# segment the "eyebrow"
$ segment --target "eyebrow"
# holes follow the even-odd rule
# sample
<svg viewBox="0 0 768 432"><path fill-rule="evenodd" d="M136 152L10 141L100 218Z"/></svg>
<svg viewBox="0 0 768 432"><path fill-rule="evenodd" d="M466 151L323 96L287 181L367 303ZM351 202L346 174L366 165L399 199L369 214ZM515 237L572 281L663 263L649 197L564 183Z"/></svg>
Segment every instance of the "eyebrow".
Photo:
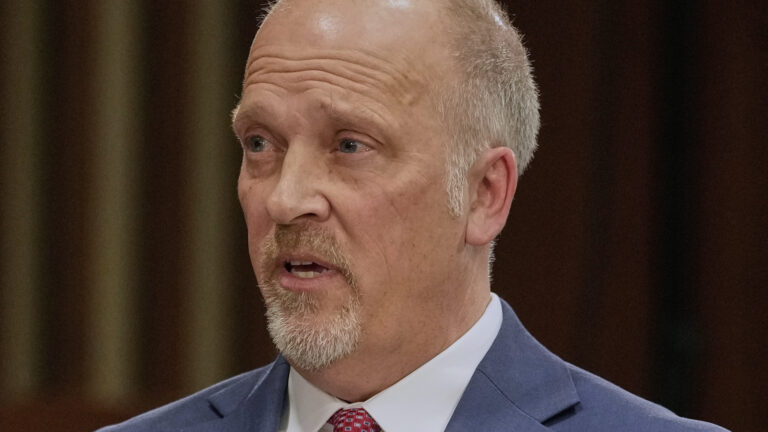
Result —
<svg viewBox="0 0 768 432"><path fill-rule="evenodd" d="M320 101L318 108L336 124L343 128L357 129L359 127L366 129L357 131L367 133L381 142L388 135L384 132L389 129L389 124L381 114L367 107L350 103L339 104L332 101ZM233 130L237 136L236 125L243 122L254 122L261 123L260 118L268 115L272 110L266 105L257 100L246 104L238 103L231 113Z"/></svg>
<svg viewBox="0 0 768 432"><path fill-rule="evenodd" d="M334 105L326 103L322 103L321 108L333 121L339 124L351 123L356 124L361 124L364 126L379 129L387 123L385 119L378 113L362 105L355 105L349 104L349 106L340 109L338 105Z"/></svg>
<svg viewBox="0 0 768 432"><path fill-rule="evenodd" d="M241 104L239 101L237 104L232 110L230 114L230 125L234 133L235 132L236 134L235 126L235 122L237 118L237 116L241 108Z"/></svg>
<svg viewBox="0 0 768 432"><path fill-rule="evenodd" d="M271 111L267 106L257 101L244 106L242 102L238 103L232 111L231 115L232 129L237 136L237 124L245 121L252 122L257 122L258 118L264 116L262 113Z"/></svg>

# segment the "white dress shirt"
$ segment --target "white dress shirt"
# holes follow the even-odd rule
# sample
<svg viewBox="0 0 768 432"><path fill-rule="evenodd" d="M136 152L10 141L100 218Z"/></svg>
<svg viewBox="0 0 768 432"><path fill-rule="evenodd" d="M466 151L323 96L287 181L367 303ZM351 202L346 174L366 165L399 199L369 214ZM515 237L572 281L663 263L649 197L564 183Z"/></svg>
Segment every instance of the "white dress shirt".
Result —
<svg viewBox="0 0 768 432"><path fill-rule="evenodd" d="M280 432L332 432L332 426L326 422L339 409L363 407L381 427L384 432L418 431L423 432L440 432L444 431L476 368L491 346L501 328L502 312L500 299L494 293L483 315L464 335L435 357L396 383L365 401L349 404L322 391L310 383L292 368L289 373L287 399L280 428Z"/></svg>

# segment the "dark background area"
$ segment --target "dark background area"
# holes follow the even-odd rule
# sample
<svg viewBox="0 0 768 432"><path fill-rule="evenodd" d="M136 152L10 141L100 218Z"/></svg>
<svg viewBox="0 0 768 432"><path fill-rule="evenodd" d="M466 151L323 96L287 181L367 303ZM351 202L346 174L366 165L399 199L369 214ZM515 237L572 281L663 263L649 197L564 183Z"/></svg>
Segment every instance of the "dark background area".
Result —
<svg viewBox="0 0 768 432"><path fill-rule="evenodd" d="M228 134L229 109L235 105L248 48L258 21L258 2L41 0L0 5L2 42L0 148L2 161L0 319L0 430L83 431L123 419L234 374L269 362L276 355L264 328L263 308L248 261L245 233L234 190L240 155L236 140ZM509 221L497 249L493 289L510 302L530 331L556 354L682 415L714 422L733 430L754 431L765 428L766 382L768 282L768 154L765 128L768 49L768 3L755 1L539 2L508 2L513 21L525 36L541 92L542 127L537 155L521 181ZM105 366L97 353L110 333L99 333L100 324L115 322L128 347ZM103 47L105 33L121 40L120 26L103 25L106 15L116 23L129 23L130 44L115 53ZM114 293L108 290L102 257L115 248L120 265ZM126 152L113 163L129 171L105 172L103 161L113 161L112 138ZM106 315L94 298L116 299L115 292L128 297L125 310L118 301ZM104 221L102 208L120 196L121 218ZM107 134L123 118L131 140ZM130 104L111 94L110 81L121 82ZM105 369L122 375L113 386L94 371ZM131 15L104 12L116 4L130 4ZM101 189L124 176L129 180L104 193ZM126 61L132 70L112 70L109 65ZM131 238L109 243L125 231L130 226Z"/></svg>

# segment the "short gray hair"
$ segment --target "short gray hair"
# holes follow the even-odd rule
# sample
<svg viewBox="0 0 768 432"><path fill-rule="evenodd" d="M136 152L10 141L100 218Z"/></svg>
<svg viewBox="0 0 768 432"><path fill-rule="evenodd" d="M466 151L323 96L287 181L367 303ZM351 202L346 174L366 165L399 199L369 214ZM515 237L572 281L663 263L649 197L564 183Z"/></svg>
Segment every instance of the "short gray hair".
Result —
<svg viewBox="0 0 768 432"><path fill-rule="evenodd" d="M448 25L453 49L452 55L460 76L446 89L438 90L438 110L451 136L452 151L448 151L447 185L450 209L456 215L460 214L464 206L464 192L467 172L482 150L496 146L506 146L513 150L517 160L519 175L523 172L531 160L537 145L537 137L540 123L538 93L533 77L532 69L521 36L511 23L508 16L495 0L446 0L445 8L450 18Z"/></svg>

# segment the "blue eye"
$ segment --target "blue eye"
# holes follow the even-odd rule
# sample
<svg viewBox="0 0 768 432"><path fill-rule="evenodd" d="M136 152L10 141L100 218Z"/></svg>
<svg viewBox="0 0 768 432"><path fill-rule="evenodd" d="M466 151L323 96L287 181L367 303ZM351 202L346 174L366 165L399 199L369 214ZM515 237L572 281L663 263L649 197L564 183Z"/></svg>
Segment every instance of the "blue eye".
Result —
<svg viewBox="0 0 768 432"><path fill-rule="evenodd" d="M365 145L355 140L351 139L342 139L339 145L339 151L343 153L355 153L363 149L364 151Z"/></svg>
<svg viewBox="0 0 768 432"><path fill-rule="evenodd" d="M265 149L267 143L265 138L258 135L253 135L255 136L250 136L246 138L246 150L253 152L263 152Z"/></svg>

